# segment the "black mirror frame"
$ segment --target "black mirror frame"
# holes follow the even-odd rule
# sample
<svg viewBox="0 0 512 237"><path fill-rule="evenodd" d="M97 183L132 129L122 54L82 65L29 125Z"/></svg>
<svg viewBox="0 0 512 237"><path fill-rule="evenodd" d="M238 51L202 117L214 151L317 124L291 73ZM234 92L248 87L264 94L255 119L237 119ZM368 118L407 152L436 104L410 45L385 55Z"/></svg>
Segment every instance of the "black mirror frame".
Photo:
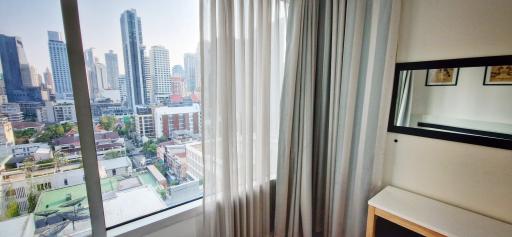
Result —
<svg viewBox="0 0 512 237"><path fill-rule="evenodd" d="M399 126L395 125L395 114L399 77L400 71L407 70L419 70L443 68L453 68L476 67L503 65L512 65L512 55L508 55L506 56L478 57L474 58L466 58L442 60L401 63L396 63L395 68L393 87L391 104L389 113L388 132L404 134L430 138L485 146L504 149L512 150L512 136L508 136L507 134L499 134L503 136L496 137L482 136L467 134L432 130ZM484 135L490 135L488 133Z"/></svg>

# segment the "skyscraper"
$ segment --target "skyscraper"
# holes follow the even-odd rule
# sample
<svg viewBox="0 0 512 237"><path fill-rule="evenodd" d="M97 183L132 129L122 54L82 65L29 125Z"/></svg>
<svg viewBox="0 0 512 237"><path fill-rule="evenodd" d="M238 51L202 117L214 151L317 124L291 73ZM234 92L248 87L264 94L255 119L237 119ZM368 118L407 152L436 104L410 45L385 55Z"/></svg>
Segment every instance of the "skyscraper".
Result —
<svg viewBox="0 0 512 237"><path fill-rule="evenodd" d="M110 85L107 78L108 78L106 66L103 64L97 61L95 62L95 66L96 76L97 80L100 94L101 94L101 91L110 89Z"/></svg>
<svg viewBox="0 0 512 237"><path fill-rule="evenodd" d="M118 79L118 83L120 92L120 96L121 102L125 107L127 103L127 96L126 83L126 79L125 75L119 75Z"/></svg>
<svg viewBox="0 0 512 237"><path fill-rule="evenodd" d="M5 88L5 84L3 74L2 63L1 56L0 58L0 104L4 104L9 102L8 101Z"/></svg>
<svg viewBox="0 0 512 237"><path fill-rule="evenodd" d="M198 61L198 58L196 54L191 53L188 53L184 54L184 63L185 77L185 81L187 89L188 92L191 93L195 92L197 86L196 79L196 73Z"/></svg>
<svg viewBox="0 0 512 237"><path fill-rule="evenodd" d="M119 89L118 80L119 76L119 72L118 59L117 54L112 50L108 51L110 52L105 53L105 61L107 73L107 79L111 85L112 89Z"/></svg>
<svg viewBox="0 0 512 237"><path fill-rule="evenodd" d="M55 94L55 87L52 75L49 69L47 67L45 71L43 74L45 85L46 89L50 89L49 90L51 94Z"/></svg>
<svg viewBox="0 0 512 237"><path fill-rule="evenodd" d="M172 76L175 77L184 77L184 70L182 66L180 65L174 65L172 68Z"/></svg>
<svg viewBox="0 0 512 237"><path fill-rule="evenodd" d="M154 102L153 80L151 75L150 66L150 60L148 56L144 54L144 63L143 67L144 81L145 88L144 89L144 95L146 102L146 104L150 104Z"/></svg>
<svg viewBox="0 0 512 237"><path fill-rule="evenodd" d="M85 64L86 68L89 93L90 99L93 100L98 96L99 92L99 85L96 70L95 60L94 53L94 48L90 48L85 50Z"/></svg>
<svg viewBox="0 0 512 237"><path fill-rule="evenodd" d="M169 50L162 46L152 46L150 50L150 72L153 82L153 88L156 102L161 103L168 99L171 94L172 90L172 85L170 79L171 75L169 55Z"/></svg>
<svg viewBox="0 0 512 237"><path fill-rule="evenodd" d="M71 79L68 59L67 50L66 44L62 40L59 32L52 31L48 31L48 40L49 52L52 70L53 78L55 85L56 97L59 99L73 99L73 95Z"/></svg>
<svg viewBox="0 0 512 237"><path fill-rule="evenodd" d="M30 70L28 62L26 58L22 41L19 37L5 36L7 35L0 34L0 59L2 62L2 67L5 86L8 99L11 102L42 102L41 95L39 88L29 87L24 87L23 82L28 79L30 82Z"/></svg>
<svg viewBox="0 0 512 237"><path fill-rule="evenodd" d="M120 19L124 57L127 99L128 105L134 113L136 110L135 105L145 105L145 99L144 92L146 87L144 84L144 75L143 71L144 53L141 24L141 19L138 17L135 9L131 9L123 12Z"/></svg>

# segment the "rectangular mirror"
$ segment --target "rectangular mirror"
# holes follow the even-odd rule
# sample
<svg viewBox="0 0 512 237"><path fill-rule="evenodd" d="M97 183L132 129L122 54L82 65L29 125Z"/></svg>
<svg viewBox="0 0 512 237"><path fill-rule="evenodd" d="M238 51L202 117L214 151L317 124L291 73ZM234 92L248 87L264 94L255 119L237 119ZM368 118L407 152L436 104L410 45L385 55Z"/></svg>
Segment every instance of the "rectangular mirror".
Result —
<svg viewBox="0 0 512 237"><path fill-rule="evenodd" d="M393 132L488 146L507 149L512 149L512 56L498 56L494 57L471 58L407 63L396 63L392 103L388 131Z"/></svg>

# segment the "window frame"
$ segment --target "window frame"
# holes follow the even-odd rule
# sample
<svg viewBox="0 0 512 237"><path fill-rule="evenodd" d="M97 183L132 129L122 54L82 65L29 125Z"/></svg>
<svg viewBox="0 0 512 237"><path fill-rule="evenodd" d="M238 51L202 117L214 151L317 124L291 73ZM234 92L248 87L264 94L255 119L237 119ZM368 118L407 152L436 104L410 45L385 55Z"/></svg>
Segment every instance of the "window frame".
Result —
<svg viewBox="0 0 512 237"><path fill-rule="evenodd" d="M175 205L108 227L106 226L98 165L94 132L89 94L88 90L83 90L83 88L88 88L83 44L80 25L78 4L78 0L60 0L68 57L77 122L78 129L80 133L80 141L84 173L84 178L89 208L92 236L104 237L112 235L114 233L123 235L131 233L142 232L150 232L173 224L195 216L202 212L202 197L197 198Z"/></svg>

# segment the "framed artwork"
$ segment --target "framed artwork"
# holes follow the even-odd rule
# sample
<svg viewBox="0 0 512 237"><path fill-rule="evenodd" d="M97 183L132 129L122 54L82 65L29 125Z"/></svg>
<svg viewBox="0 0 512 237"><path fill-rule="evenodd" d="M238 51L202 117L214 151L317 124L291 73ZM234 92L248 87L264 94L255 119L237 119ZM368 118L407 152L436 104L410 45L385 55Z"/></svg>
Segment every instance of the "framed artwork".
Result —
<svg viewBox="0 0 512 237"><path fill-rule="evenodd" d="M487 66L485 69L485 75L483 84L486 85L512 85L512 65L499 65L495 66Z"/></svg>
<svg viewBox="0 0 512 237"><path fill-rule="evenodd" d="M426 80L425 85L428 86L456 86L458 80L459 68L440 68L438 69L428 69L427 72Z"/></svg>

